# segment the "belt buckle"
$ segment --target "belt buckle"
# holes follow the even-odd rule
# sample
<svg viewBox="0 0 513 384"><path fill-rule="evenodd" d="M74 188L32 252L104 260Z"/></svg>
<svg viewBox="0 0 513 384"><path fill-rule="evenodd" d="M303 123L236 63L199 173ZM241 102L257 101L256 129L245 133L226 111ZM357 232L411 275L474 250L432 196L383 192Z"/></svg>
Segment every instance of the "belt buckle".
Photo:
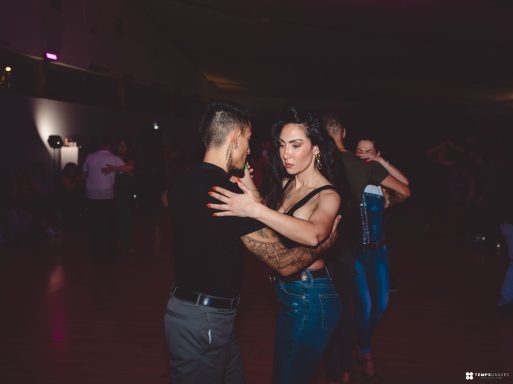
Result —
<svg viewBox="0 0 513 384"><path fill-rule="evenodd" d="M303 282L309 279L307 278L309 277L307 272L306 271L302 271L300 276L300 280Z"/></svg>
<svg viewBox="0 0 513 384"><path fill-rule="evenodd" d="M198 304L205 306L210 306L211 302L211 298L209 296L205 295L200 295L198 298Z"/></svg>
<svg viewBox="0 0 513 384"><path fill-rule="evenodd" d="M272 286L274 284L277 278L276 277L273 273L269 273L268 276L269 280Z"/></svg>

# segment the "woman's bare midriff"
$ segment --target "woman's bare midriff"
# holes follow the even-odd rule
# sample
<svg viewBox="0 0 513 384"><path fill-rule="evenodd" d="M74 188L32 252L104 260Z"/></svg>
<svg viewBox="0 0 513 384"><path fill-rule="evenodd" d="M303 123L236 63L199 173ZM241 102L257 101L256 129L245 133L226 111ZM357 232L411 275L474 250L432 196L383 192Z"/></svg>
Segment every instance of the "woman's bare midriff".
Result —
<svg viewBox="0 0 513 384"><path fill-rule="evenodd" d="M306 269L312 271L321 269L325 267L325 263L324 260L321 259L317 260Z"/></svg>

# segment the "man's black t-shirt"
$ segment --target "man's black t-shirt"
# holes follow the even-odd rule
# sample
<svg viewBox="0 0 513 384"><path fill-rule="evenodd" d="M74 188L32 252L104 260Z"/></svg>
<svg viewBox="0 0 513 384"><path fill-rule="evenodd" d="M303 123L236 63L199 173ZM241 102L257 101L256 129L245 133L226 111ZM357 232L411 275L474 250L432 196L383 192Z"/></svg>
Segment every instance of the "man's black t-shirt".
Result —
<svg viewBox="0 0 513 384"><path fill-rule="evenodd" d="M209 163L202 163L175 178L169 193L169 204L173 227L173 253L176 271L176 284L182 288L215 296L224 297L236 297L241 290L244 261L240 237L261 229L265 226L254 219L233 217L212 217L213 210L207 207L207 203L220 203L208 195L213 186L219 186L237 193L241 193L240 187L229 181L229 175L221 168Z"/></svg>

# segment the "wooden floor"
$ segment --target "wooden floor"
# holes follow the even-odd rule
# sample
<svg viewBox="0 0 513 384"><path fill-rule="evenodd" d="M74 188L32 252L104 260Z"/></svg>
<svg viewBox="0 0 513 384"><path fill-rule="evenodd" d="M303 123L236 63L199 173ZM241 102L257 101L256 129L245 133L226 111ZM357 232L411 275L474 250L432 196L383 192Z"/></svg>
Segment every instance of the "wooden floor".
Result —
<svg viewBox="0 0 513 384"><path fill-rule="evenodd" d="M139 218L138 222L135 254L110 261L92 260L86 254L85 236L79 228L70 231L61 245L44 240L24 241L0 249L0 346L0 384L73 384L87 383L168 384L168 369L163 333L163 313L173 276L169 229L164 219ZM461 241L446 235L424 233L422 225L408 223L390 228L392 283L400 291L391 295L390 307L373 341L378 367L386 383L466 383L465 372L507 373L510 377L489 379L485 382L513 383L513 319L496 314L494 303L506 260L500 253L474 251ZM266 268L253 257L248 257L245 283L237 325L248 384L270 383L275 317L277 309L266 275ZM324 383L324 368L320 366L315 383ZM486 380L475 376L473 382ZM360 375L355 366L355 379Z"/></svg>

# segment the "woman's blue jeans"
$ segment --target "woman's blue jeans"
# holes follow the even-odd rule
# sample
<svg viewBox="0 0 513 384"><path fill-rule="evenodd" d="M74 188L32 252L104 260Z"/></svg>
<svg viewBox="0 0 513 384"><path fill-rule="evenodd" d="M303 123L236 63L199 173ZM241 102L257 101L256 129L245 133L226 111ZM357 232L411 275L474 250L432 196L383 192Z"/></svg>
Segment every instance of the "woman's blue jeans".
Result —
<svg viewBox="0 0 513 384"><path fill-rule="evenodd" d="M383 315L388 305L389 295L389 273L388 250L385 244L377 249L361 251L355 262L355 269L356 271L354 295L355 293L355 321L357 338L360 354L371 352L371 337L379 321Z"/></svg>
<svg viewBox="0 0 513 384"><path fill-rule="evenodd" d="M322 355L337 324L341 313L341 303L331 279L327 277L313 278L308 274L307 280L285 283L278 279L274 285L275 293L280 304L280 308L276 330L273 370L273 384L292 384L310 383L319 365Z"/></svg>

